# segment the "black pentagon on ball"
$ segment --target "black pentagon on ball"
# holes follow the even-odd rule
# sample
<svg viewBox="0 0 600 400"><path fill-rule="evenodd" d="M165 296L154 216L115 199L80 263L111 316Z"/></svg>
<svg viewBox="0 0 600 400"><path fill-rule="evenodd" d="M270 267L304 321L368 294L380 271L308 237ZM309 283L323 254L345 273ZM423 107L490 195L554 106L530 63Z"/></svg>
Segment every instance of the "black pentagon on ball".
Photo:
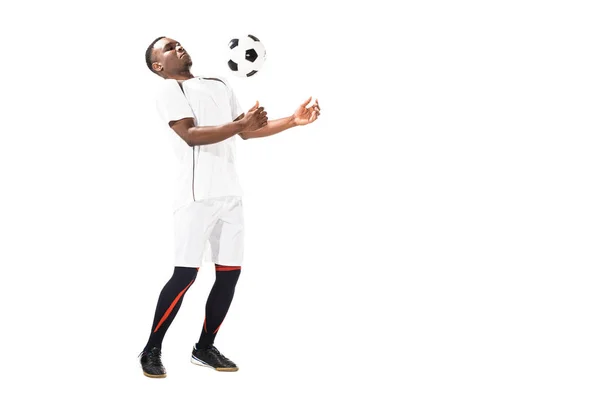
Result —
<svg viewBox="0 0 600 400"><path fill-rule="evenodd" d="M257 70L254 70L246 74L247 77L251 77L252 76L258 72Z"/></svg>
<svg viewBox="0 0 600 400"><path fill-rule="evenodd" d="M232 49L238 46L239 40L239 39L235 38L237 39L232 39L229 43L229 48Z"/></svg>
<svg viewBox="0 0 600 400"><path fill-rule="evenodd" d="M231 60L229 60L228 63L229 68L233 71L238 71L238 64Z"/></svg>
<svg viewBox="0 0 600 400"><path fill-rule="evenodd" d="M248 38L249 37L255 41L258 42L260 41L258 38L250 34L248 34Z"/></svg>
<svg viewBox="0 0 600 400"><path fill-rule="evenodd" d="M245 59L251 62L254 62L258 57L258 55L255 49L247 49L245 53Z"/></svg>

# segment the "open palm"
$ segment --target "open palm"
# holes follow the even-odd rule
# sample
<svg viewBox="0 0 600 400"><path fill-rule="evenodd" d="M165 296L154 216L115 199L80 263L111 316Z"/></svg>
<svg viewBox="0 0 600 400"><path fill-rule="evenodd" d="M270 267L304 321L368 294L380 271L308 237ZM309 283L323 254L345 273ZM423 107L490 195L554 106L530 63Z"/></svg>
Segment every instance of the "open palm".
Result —
<svg viewBox="0 0 600 400"><path fill-rule="evenodd" d="M312 106L307 107L313 97L311 96L295 111L293 118L296 125L305 125L313 122L317 119L320 114L320 108L317 98Z"/></svg>

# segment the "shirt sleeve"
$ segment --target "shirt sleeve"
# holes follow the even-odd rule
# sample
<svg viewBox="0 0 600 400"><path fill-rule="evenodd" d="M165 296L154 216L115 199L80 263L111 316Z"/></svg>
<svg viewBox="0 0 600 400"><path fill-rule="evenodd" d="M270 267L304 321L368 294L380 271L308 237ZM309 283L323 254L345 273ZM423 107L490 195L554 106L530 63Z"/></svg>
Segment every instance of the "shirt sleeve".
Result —
<svg viewBox="0 0 600 400"><path fill-rule="evenodd" d="M173 121L177 121L186 118L194 118L193 112L181 88L176 80L168 79L159 87L156 99L156 105L158 113L161 119L167 124Z"/></svg>

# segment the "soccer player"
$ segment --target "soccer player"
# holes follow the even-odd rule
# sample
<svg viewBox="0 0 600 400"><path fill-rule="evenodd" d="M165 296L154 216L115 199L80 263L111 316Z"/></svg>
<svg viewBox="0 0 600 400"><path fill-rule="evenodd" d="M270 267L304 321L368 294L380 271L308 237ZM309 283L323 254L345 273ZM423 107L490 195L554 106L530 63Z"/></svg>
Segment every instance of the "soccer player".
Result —
<svg viewBox="0 0 600 400"><path fill-rule="evenodd" d="M216 278L205 305L205 317L201 334L192 351L191 360L194 364L210 367L218 371L237 371L237 365L219 352L214 345L215 338L231 304L243 261L244 237L244 226L241 189L235 169L235 140L238 135L244 139L266 137L293 127L310 124L319 117L320 109L317 99L311 107L309 98L289 117L268 121L266 110L257 103L244 114L234 93L225 81L215 78L194 76L190 71L192 59L179 42L166 37L159 37L150 44L146 52L146 62L149 69L163 79L157 100L157 107L161 118L172 130L173 145L178 162L178 173L175 186L174 217L174 269L173 274L160 293L149 339L140 356L140 362L145 375L154 378L166 378L166 371L161 360L161 347L164 336L180 307L186 292L194 282L201 265L206 242L210 243Z"/></svg>

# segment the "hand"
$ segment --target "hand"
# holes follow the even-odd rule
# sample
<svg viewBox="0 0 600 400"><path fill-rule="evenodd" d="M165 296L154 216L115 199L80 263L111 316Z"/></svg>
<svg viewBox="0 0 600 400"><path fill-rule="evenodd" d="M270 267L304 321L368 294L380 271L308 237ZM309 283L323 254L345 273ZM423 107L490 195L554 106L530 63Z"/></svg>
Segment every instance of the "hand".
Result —
<svg viewBox="0 0 600 400"><path fill-rule="evenodd" d="M248 132L253 131L259 129L263 127L268 123L267 114L263 107L259 107L259 103L257 100L256 103L245 115L241 120L243 124L244 128L243 130Z"/></svg>
<svg viewBox="0 0 600 400"><path fill-rule="evenodd" d="M295 124L299 126L308 124L313 122L317 119L320 114L320 109L318 99L315 99L315 103L311 106L307 107L313 97L311 96L296 110L293 116L293 120Z"/></svg>

